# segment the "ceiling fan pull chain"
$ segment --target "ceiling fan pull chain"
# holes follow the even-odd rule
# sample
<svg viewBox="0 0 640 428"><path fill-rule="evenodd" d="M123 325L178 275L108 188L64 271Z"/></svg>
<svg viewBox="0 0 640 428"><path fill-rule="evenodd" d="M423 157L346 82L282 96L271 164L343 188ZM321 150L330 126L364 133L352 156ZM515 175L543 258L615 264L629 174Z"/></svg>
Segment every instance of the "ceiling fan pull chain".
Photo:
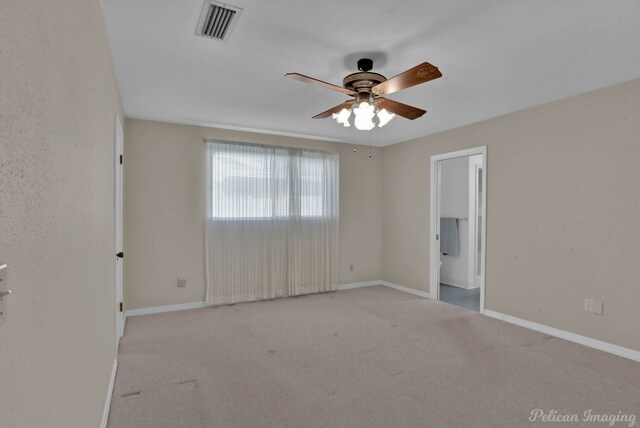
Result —
<svg viewBox="0 0 640 428"><path fill-rule="evenodd" d="M356 137L357 135L355 126L353 126L352 129L353 143L354 147L353 149L353 153L356 153L357 151Z"/></svg>

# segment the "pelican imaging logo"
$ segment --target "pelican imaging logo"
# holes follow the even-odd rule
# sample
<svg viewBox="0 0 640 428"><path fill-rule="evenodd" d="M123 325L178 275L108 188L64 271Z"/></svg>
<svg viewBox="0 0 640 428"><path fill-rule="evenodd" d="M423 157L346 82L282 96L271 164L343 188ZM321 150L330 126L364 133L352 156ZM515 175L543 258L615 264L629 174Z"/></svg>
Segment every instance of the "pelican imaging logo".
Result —
<svg viewBox="0 0 640 428"><path fill-rule="evenodd" d="M601 413L597 413L590 409L585 411L581 414L562 413L554 409L546 411L541 409L535 409L530 412L529 422L550 422L554 423L571 422L604 423L611 427L615 427L618 423L630 427L634 427L636 420L636 415L624 413L621 411L611 414Z"/></svg>

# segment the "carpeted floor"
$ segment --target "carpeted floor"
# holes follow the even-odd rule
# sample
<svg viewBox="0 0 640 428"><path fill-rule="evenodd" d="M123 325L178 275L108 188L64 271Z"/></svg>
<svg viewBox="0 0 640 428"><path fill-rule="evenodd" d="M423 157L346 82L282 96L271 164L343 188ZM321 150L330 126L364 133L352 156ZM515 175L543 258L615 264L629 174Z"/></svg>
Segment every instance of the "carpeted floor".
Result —
<svg viewBox="0 0 640 428"><path fill-rule="evenodd" d="M109 417L109 428L166 427L458 427L609 426L607 422L528 422L533 409L583 416L585 411L603 415L636 415L640 425L640 363L621 358L493 319L457 307L379 286L317 295L128 318L120 350L119 365ZM615 427L630 426L628 422L616 422Z"/></svg>

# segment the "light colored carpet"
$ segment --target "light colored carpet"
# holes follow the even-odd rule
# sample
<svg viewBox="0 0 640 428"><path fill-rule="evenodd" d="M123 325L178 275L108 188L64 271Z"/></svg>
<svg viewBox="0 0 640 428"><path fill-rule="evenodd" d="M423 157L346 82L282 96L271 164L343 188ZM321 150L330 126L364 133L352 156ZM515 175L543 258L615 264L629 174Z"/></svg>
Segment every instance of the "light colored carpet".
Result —
<svg viewBox="0 0 640 428"><path fill-rule="evenodd" d="M531 423L528 419L533 409L581 415L588 410L605 415L640 414L640 364L635 362L495 320L470 311L380 286L309 296L128 318L121 345L118 370L109 419L109 428L168 427L434 427L610 426L606 423ZM616 427L630 425L617 421Z"/></svg>

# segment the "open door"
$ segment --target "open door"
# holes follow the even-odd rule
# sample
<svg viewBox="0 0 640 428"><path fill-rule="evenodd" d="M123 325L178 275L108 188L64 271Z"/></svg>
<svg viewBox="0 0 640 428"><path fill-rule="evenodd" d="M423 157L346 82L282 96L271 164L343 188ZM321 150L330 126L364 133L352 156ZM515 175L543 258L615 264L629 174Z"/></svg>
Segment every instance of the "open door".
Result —
<svg viewBox="0 0 640 428"><path fill-rule="evenodd" d="M430 286L430 297L435 300L439 300L483 313L485 304L485 271L486 189L486 146L431 156L430 215Z"/></svg>
<svg viewBox="0 0 640 428"><path fill-rule="evenodd" d="M123 204L123 132L121 123L117 113L115 116L115 160L114 164L115 172L114 200L115 212L115 252L114 256L115 264L115 318L116 340L116 354L119 345L119 341L123 334L125 321L124 314L123 291L123 224L122 220Z"/></svg>

